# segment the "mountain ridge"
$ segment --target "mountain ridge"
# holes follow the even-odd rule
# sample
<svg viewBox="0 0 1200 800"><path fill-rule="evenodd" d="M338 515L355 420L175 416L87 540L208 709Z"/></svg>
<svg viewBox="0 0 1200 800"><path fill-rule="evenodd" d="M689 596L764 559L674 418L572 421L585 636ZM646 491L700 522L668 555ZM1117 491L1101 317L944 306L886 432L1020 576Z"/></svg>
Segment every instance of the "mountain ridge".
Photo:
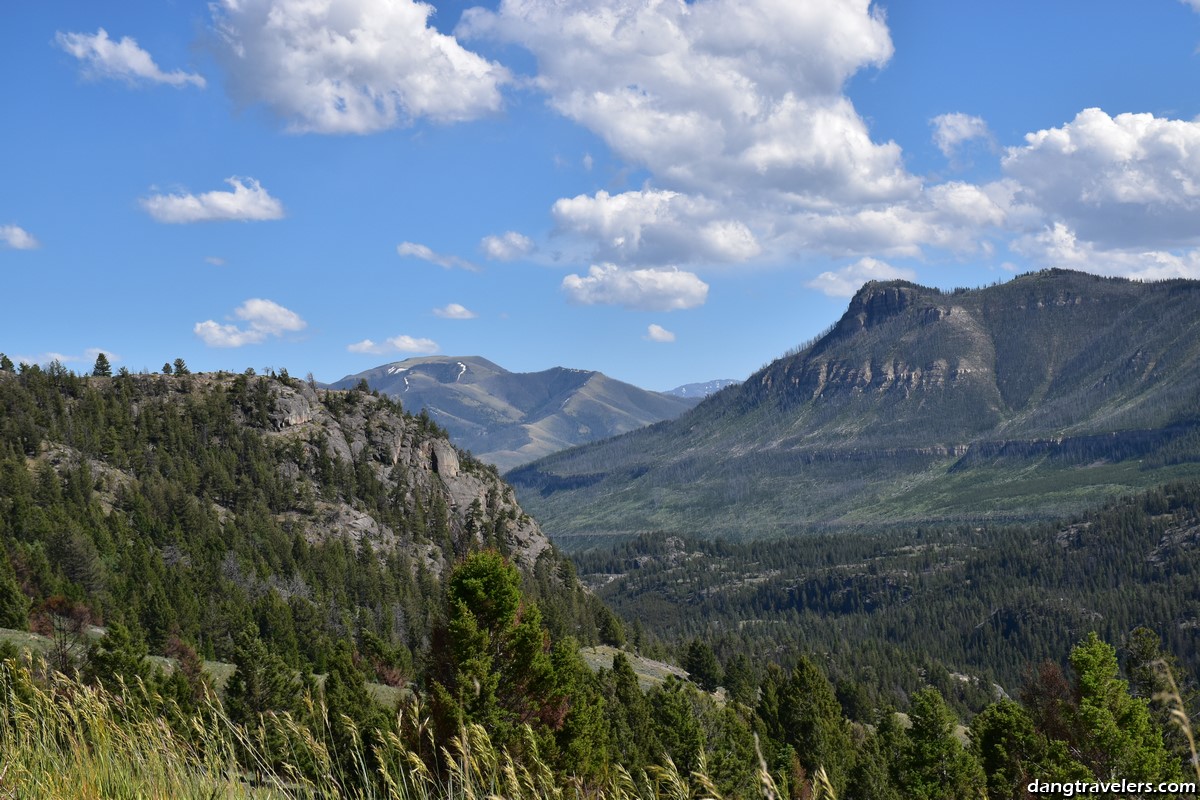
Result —
<svg viewBox="0 0 1200 800"><path fill-rule="evenodd" d="M480 356L430 356L389 363L347 377L328 385L334 389L352 388L365 380L371 388L398 399L414 412L422 408L439 424L447 429L458 445L471 451L480 459L506 469L568 447L618 434L681 414L699 401L646 390L611 378L597 371L557 367L531 373L513 373Z"/></svg>
<svg viewBox="0 0 1200 800"><path fill-rule="evenodd" d="M714 394L679 419L605 442L559 453L508 474L532 512L556 535L654 530L711 531L716 535L759 535L744 529L759 524L762 535L892 519L955 520L1020 513L1032 516L1079 507L1081 499L1151 484L1150 471L1188 472L1200 451L1200 282L1185 279L1144 284L1053 269L984 288L946 292L903 281L865 283L840 319L823 336L756 371L741 386ZM998 481L1006 488L980 508L966 500ZM1019 466L1046 481L1045 497L1021 483ZM1096 461L1091 475L1078 471Z"/></svg>

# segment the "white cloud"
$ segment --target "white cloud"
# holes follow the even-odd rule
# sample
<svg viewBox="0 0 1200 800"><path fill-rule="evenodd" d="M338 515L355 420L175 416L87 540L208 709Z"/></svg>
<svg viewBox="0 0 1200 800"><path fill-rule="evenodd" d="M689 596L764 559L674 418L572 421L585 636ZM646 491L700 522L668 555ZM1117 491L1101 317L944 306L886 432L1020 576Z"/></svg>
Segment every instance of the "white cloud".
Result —
<svg viewBox="0 0 1200 800"><path fill-rule="evenodd" d="M224 266L228 263L225 258L214 256L209 256L204 258L205 262L213 266L220 267Z"/></svg>
<svg viewBox="0 0 1200 800"><path fill-rule="evenodd" d="M1200 12L1200 0L1180 0L1185 4L1191 6L1194 11Z"/></svg>
<svg viewBox="0 0 1200 800"><path fill-rule="evenodd" d="M980 117L958 112L941 114L931 119L930 123L934 127L933 140L943 154L949 159L955 158L962 144L976 139L991 140L991 134L985 121Z"/></svg>
<svg viewBox="0 0 1200 800"><path fill-rule="evenodd" d="M1012 246L1015 251L1029 258L1041 267L1056 267L1143 280L1159 280L1173 278L1200 279L1200 251L1192 249L1177 253L1161 250L1126 250L1104 249L1086 241L1080 241L1074 231L1060 221L1040 231L1017 238Z"/></svg>
<svg viewBox="0 0 1200 800"><path fill-rule="evenodd" d="M202 89L207 83L201 75L178 70L163 72L148 52L141 48L132 37L122 37L118 42L110 39L105 29L101 28L94 34L57 32L56 40L59 47L82 62L85 74L94 77L119 79L131 84L145 82L171 85L177 87L193 85Z"/></svg>
<svg viewBox="0 0 1200 800"><path fill-rule="evenodd" d="M780 237L796 251L819 250L838 255L879 255L917 257L927 245L957 252L987 251L991 246L988 235L998 235L1014 221L1037 215L1014 200L1015 184L1001 181L981 186L957 181L931 186L911 201L829 213L798 214L790 220L790 229Z"/></svg>
<svg viewBox="0 0 1200 800"><path fill-rule="evenodd" d="M105 348L87 348L84 352L85 358L94 362L98 355L104 354L108 361L115 363L121 361L122 357L106 349Z"/></svg>
<svg viewBox="0 0 1200 800"><path fill-rule="evenodd" d="M488 259L503 261L511 261L527 255L534 250L534 244L531 239L515 231L509 231L499 236L491 235L484 237L480 246Z"/></svg>
<svg viewBox="0 0 1200 800"><path fill-rule="evenodd" d="M425 245L406 241L401 243L397 247L397 253L402 257L412 257L432 263L447 269L459 268L471 271L477 271L478 267L469 261L453 255L440 254Z"/></svg>
<svg viewBox="0 0 1200 800"><path fill-rule="evenodd" d="M45 366L55 361L65 364L71 362L76 362L82 360L81 356L69 355L51 351L42 353L35 355L20 355L14 354L11 359L18 365L24 364Z"/></svg>
<svg viewBox="0 0 1200 800"><path fill-rule="evenodd" d="M562 280L562 287L571 302L583 305L618 305L637 310L666 311L686 309L701 305L706 301L709 286L694 274L674 268L625 270L613 264L593 265L585 278L571 273Z"/></svg>
<svg viewBox="0 0 1200 800"><path fill-rule="evenodd" d="M644 337L648 341L663 343L675 342L676 337L674 333L656 324L650 324Z"/></svg>
<svg viewBox="0 0 1200 800"><path fill-rule="evenodd" d="M196 323L193 330L209 347L239 347L249 344L261 343L270 337L278 337L284 334L303 330L307 324L298 314L270 300L255 298L246 301L234 311L234 316L245 324L245 328L233 323L223 324L210 320Z"/></svg>
<svg viewBox="0 0 1200 800"><path fill-rule="evenodd" d="M912 270L895 267L883 261L866 257L839 270L823 272L805 285L832 297L852 297L864 283L874 280L883 281L898 279L913 280L917 276Z"/></svg>
<svg viewBox="0 0 1200 800"><path fill-rule="evenodd" d="M0 225L0 243L7 247L20 250L33 249L40 247L38 240L24 229L16 225Z"/></svg>
<svg viewBox="0 0 1200 800"><path fill-rule="evenodd" d="M106 349L93 347L85 349L83 355L75 355L56 352L47 352L34 355L13 355L12 360L17 364L25 363L29 364L46 365L52 362L57 361L64 364L76 362L82 362L93 363L100 353L104 353L108 360L114 363L122 360L120 356Z"/></svg>
<svg viewBox="0 0 1200 800"><path fill-rule="evenodd" d="M365 339L359 342L348 345L347 350L355 353L380 355L392 353L414 353L431 354L437 352L440 346L434 341L427 338L417 338L406 335L399 335L387 339L382 343L377 343L370 339Z"/></svg>
<svg viewBox="0 0 1200 800"><path fill-rule="evenodd" d="M456 303L450 303L443 307L433 309L434 315L444 319L461 320L473 319L477 317L476 313L471 311L460 304Z"/></svg>
<svg viewBox="0 0 1200 800"><path fill-rule="evenodd" d="M722 211L718 203L672 191L647 189L611 195L605 191L557 200L551 210L559 230L582 238L592 243L591 256L597 260L644 264L663 264L675 262L740 262L759 255L761 248L755 236L745 224L737 220L717 218Z"/></svg>
<svg viewBox="0 0 1200 800"><path fill-rule="evenodd" d="M1027 134L1025 146L1009 148L1002 162L1005 172L1019 183L1021 199L1043 210L1051 223L1061 222L1081 239L1107 249L1164 250L1200 244L1200 228L1196 223L1200 210L1200 122L1164 119L1148 114L1120 114L1113 118L1098 108L1082 110L1072 121L1062 126Z"/></svg>
<svg viewBox="0 0 1200 800"><path fill-rule="evenodd" d="M509 79L506 69L462 47L454 37L442 34L428 24L433 5L409 0L220 0L210 4L219 38L218 57L229 76L229 89L237 101L247 105L262 102L295 132L366 134L408 124L423 116L442 123L468 120L497 110L503 105L499 87Z"/></svg>
<svg viewBox="0 0 1200 800"><path fill-rule="evenodd" d="M900 148L893 142L877 143L842 90L847 79L862 68L885 64L893 50L882 12L867 0L563 0L503 0L496 12L475 8L464 13L459 34L519 43L535 55L539 72L534 80L559 112L600 135L622 159L651 173L651 186L627 199L630 207L658 203L657 216L611 232L615 224L578 224L572 205L554 207L559 227L598 239L595 258L626 263L685 263L691 261L742 261L760 256L777 232L789 230L796 214L854 213L864 205L902 202L920 192L921 182L904 169ZM612 204L615 199L598 193L591 204ZM580 206L580 197L559 202Z"/></svg>
<svg viewBox="0 0 1200 800"><path fill-rule="evenodd" d="M158 222L179 224L212 221L253 221L276 220L284 217L283 204L267 192L256 179L229 177L225 182L233 187L233 191L212 191L197 195L189 193L152 195L141 200L142 207Z"/></svg>

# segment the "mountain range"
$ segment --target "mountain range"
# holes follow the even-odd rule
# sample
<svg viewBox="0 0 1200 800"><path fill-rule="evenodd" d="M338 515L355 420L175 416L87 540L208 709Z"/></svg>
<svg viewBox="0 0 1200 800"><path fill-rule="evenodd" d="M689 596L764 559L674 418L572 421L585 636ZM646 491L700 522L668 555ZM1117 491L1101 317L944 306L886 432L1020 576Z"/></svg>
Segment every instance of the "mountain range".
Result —
<svg viewBox="0 0 1200 800"><path fill-rule="evenodd" d="M821 337L764 367L741 384L718 392L679 419L548 457L508 473L527 508L556 536L574 538L576 547L596 542L596 537L659 530L743 538L869 524L1039 518L1071 511L1102 497L1200 472L1200 282L1184 280L1144 283L1049 269L981 289L946 292L903 281L869 282L855 295L841 319Z"/></svg>
<svg viewBox="0 0 1200 800"><path fill-rule="evenodd" d="M594 371L557 367L533 373L513 373L481 357L430 356L391 363L346 377L330 385L334 389L352 388L365 380L370 388L400 400L413 414L422 409L449 433L454 442L484 461L506 470L572 446L617 435L656 422L677 417L700 400L699 387L679 396L644 390Z"/></svg>

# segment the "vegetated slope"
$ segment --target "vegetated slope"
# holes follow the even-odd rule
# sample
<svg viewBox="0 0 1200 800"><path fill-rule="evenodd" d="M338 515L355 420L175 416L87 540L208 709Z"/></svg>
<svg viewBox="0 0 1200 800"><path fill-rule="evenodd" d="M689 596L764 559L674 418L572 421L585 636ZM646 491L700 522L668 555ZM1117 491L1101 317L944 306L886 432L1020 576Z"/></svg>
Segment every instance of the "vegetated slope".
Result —
<svg viewBox="0 0 1200 800"><path fill-rule="evenodd" d="M575 581L559 575L560 561L535 522L524 513L493 468L458 452L428 419L406 415L390 400L362 392L328 391L285 377L222 374L80 378L58 367L0 373L0 627L21 627L55 595L86 603L98 623L123 622L159 654L176 637L210 658L227 658L238 635L250 629L272 650L296 667L318 672L339 645L351 641L385 681L413 675L412 653L427 646L432 621L443 605L446 568L474 549L495 548L520 566L552 629L594 639L591 605Z"/></svg>
<svg viewBox="0 0 1200 800"><path fill-rule="evenodd" d="M865 284L837 324L810 345L771 363L737 387L724 389L675 421L549 457L509 473L523 500L553 535L606 534L662 529L704 535L753 536L902 519L1028 518L1072 510L1097 497L1200 469L1200 282L1179 280L1151 284L1052 270L1019 277L1003 285L947 293L901 281Z"/></svg>
<svg viewBox="0 0 1200 800"><path fill-rule="evenodd" d="M1200 661L1196 632L1200 616L1200 484L1191 480L1152 490L1076 517L1049 523L928 528L908 527L861 535L821 534L792 539L735 543L653 534L575 556L580 577L624 618L643 620L649 630L669 641L682 642L698 636L711 641L723 661L747 653L755 663L789 651L821 653L838 674L869 676L870 692L885 692L872 702L887 702L889 689L912 690L929 681L950 697L960 687L945 670L981 678L984 699L993 680L1015 695L1028 668L1047 658L1058 662L1062 652L1094 630L1113 643L1123 643L1137 626L1152 627L1181 662L1184 676L1196 674Z"/></svg>
<svg viewBox="0 0 1200 800"><path fill-rule="evenodd" d="M447 429L457 445L471 451L482 460L505 470L572 446L612 436L675 417L692 407L699 398L685 398L649 391L612 379L599 372L558 367L534 373L512 373L483 358L432 356L388 364L347 377L331 385L335 388L352 388L364 380L372 388L399 400L413 413L424 408L433 420Z"/></svg>

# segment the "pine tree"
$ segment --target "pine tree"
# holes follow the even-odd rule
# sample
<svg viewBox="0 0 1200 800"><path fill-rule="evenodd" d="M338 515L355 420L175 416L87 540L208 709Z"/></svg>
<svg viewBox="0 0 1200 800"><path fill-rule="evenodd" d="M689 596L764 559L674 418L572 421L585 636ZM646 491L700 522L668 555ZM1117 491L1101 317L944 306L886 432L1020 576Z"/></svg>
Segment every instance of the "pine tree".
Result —
<svg viewBox="0 0 1200 800"><path fill-rule="evenodd" d="M29 600L22 591L13 571L8 557L4 550L3 545L0 545L0 628L23 630L28 630L30 604Z"/></svg>
<svg viewBox="0 0 1200 800"><path fill-rule="evenodd" d="M111 377L112 373L111 365L105 353L100 351L97 355L92 372L92 377Z"/></svg>
<svg viewBox="0 0 1200 800"><path fill-rule="evenodd" d="M698 638L692 640L687 649L683 663L683 667L688 673L689 679L706 691L711 692L716 690L720 682L720 667L710 645Z"/></svg>
<svg viewBox="0 0 1200 800"><path fill-rule="evenodd" d="M915 693L912 698L910 714L912 726L908 733L908 743L902 764L902 784L906 795L919 800L957 800L961 798L978 797L985 784L985 778L977 760L955 736L956 719L937 690L928 688Z"/></svg>
<svg viewBox="0 0 1200 800"><path fill-rule="evenodd" d="M147 653L145 647L134 641L127 627L118 622L113 622L108 627L105 636L89 648L83 667L83 678L89 682L98 683L111 692L120 693L122 686L133 688L138 680L145 681L150 678L151 670L145 659Z"/></svg>
<svg viewBox="0 0 1200 800"><path fill-rule="evenodd" d="M1071 651L1070 663L1077 676L1076 693L1079 699L1074 715L1077 729L1082 732L1084 761L1097 777L1119 775L1132 780L1156 781L1177 777L1180 765L1173 762L1164 745L1161 731L1153 724L1147 699L1131 697L1127 682L1120 679L1115 649L1093 632Z"/></svg>
<svg viewBox="0 0 1200 800"><path fill-rule="evenodd" d="M537 606L522 599L519 572L494 550L471 553L453 572L448 582L446 624L435 633L433 679L434 716L443 735L454 735L462 722L483 724L498 745L517 745L521 725L555 729L561 726L563 698L555 689L548 639Z"/></svg>

